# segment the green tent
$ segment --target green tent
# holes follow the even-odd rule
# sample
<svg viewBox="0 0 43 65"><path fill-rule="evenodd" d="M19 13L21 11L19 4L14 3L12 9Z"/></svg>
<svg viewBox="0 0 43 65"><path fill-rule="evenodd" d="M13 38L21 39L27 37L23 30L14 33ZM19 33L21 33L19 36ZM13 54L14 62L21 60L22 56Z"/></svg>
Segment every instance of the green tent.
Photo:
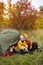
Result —
<svg viewBox="0 0 43 65"><path fill-rule="evenodd" d="M4 30L4 31L0 33L0 52L1 54L5 54L7 49L11 46L17 43L17 42L19 38L20 34L17 30Z"/></svg>

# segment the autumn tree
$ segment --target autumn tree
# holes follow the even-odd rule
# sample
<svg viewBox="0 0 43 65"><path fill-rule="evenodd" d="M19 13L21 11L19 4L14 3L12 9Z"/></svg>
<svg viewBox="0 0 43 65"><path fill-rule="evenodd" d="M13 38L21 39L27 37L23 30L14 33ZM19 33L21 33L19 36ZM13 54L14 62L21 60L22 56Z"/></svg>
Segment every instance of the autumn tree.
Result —
<svg viewBox="0 0 43 65"><path fill-rule="evenodd" d="M32 7L31 2L32 1L25 0L21 0L19 1L15 4L17 12L16 13L16 19L17 23L16 21L17 27L22 28L27 28L25 27L32 28L33 27L35 20L37 17L36 13L37 15L37 10L36 9Z"/></svg>
<svg viewBox="0 0 43 65"><path fill-rule="evenodd" d="M7 12L8 10L8 16L10 21L8 22L10 22L12 27L20 29L26 28L25 29L29 28L27 29L29 29L34 27L34 23L37 17L37 10L36 9L32 7L31 2L30 0L29 1L27 0L20 0L15 4L11 4L11 0L8 0L8 7Z"/></svg>
<svg viewBox="0 0 43 65"><path fill-rule="evenodd" d="M11 25L9 26L14 27L15 27L16 23L15 25L15 19L16 21L15 16L15 6L16 5L12 4L11 3L12 0L8 0L8 9L7 7L8 14L7 14L9 18L10 21L9 21Z"/></svg>
<svg viewBox="0 0 43 65"><path fill-rule="evenodd" d="M5 10L4 4L5 6L4 2L0 2L0 26L3 26L3 20L4 16L3 18L4 12L4 8Z"/></svg>
<svg viewBox="0 0 43 65"><path fill-rule="evenodd" d="M40 16L43 16L43 6L41 6L39 7L40 11L39 12Z"/></svg>
<svg viewBox="0 0 43 65"><path fill-rule="evenodd" d="M34 28L38 29L39 28L43 28L43 6L40 6L39 9L37 16L38 14L38 18L37 18L35 23Z"/></svg>

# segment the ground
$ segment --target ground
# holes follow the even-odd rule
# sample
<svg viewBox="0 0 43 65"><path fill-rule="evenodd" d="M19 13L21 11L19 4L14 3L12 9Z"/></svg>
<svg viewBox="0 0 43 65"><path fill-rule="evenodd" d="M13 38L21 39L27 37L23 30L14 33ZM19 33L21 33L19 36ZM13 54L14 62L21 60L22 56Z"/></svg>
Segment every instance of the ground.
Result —
<svg viewBox="0 0 43 65"><path fill-rule="evenodd" d="M22 33L26 32L31 40L33 41L31 42L36 41L41 48L42 51L40 52L35 51L34 54L31 54L27 53L23 55L18 54L14 53L12 56L4 57L0 56L0 65L43 65L43 30L29 30L31 31L27 30L23 31L21 30Z"/></svg>

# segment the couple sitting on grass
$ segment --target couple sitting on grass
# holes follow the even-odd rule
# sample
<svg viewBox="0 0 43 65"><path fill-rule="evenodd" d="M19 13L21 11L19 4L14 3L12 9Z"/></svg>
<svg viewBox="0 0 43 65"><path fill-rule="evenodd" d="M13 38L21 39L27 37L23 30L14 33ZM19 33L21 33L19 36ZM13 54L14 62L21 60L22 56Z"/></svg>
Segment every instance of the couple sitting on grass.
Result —
<svg viewBox="0 0 43 65"><path fill-rule="evenodd" d="M20 35L20 38L17 44L12 46L12 47L9 48L9 53L8 51L7 55L12 55L14 51L15 52L18 53L23 54L29 52L27 53L33 54L33 53L35 50L40 51L41 51L39 46L38 46L37 42L31 42L31 41L28 37L28 35L24 33L23 35Z"/></svg>
<svg viewBox="0 0 43 65"><path fill-rule="evenodd" d="M15 52L20 53L26 53L27 52L32 53L32 43L30 39L29 39L27 34L25 33L22 35L20 35L20 40L19 40L17 45L15 46L14 47Z"/></svg>

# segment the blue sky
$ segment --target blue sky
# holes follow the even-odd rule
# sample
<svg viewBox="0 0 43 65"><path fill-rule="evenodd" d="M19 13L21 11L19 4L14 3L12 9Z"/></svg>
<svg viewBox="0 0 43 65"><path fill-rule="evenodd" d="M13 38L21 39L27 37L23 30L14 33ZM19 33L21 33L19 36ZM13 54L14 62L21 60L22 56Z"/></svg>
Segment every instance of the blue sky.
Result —
<svg viewBox="0 0 43 65"><path fill-rule="evenodd" d="M43 0L32 0L32 3L31 4L37 9L39 9L40 6L43 5ZM12 0L12 4L13 2L14 4L19 0ZM3 2L7 3L7 0L0 0L1 1L5 1Z"/></svg>

